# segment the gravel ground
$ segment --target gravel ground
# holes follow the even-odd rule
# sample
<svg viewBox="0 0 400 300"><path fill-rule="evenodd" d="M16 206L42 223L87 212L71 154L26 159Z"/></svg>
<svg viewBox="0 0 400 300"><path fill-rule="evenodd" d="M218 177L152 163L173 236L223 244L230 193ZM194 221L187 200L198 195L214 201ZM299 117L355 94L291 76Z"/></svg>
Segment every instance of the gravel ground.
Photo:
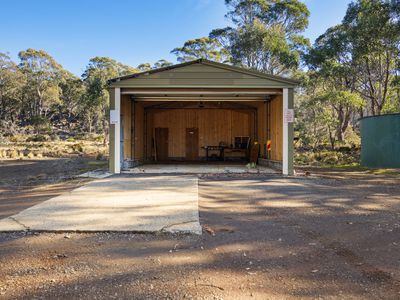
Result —
<svg viewBox="0 0 400 300"><path fill-rule="evenodd" d="M78 174L104 166L106 162L100 161L96 161L84 158L61 158L57 159L18 160L0 160L0 219L13 215L25 209L56 196L69 191L82 185L91 180L84 178L75 178Z"/></svg>
<svg viewBox="0 0 400 300"><path fill-rule="evenodd" d="M80 233L57 234L31 232L0 234L0 299L7 299L207 299L380 299L400 299L400 192L399 177L389 177L368 175L355 177L344 173L330 177L325 169L323 177L318 176L286 178L270 176L201 176L199 185L200 217L204 232L202 236L161 234L149 235L105 233L88 234Z"/></svg>

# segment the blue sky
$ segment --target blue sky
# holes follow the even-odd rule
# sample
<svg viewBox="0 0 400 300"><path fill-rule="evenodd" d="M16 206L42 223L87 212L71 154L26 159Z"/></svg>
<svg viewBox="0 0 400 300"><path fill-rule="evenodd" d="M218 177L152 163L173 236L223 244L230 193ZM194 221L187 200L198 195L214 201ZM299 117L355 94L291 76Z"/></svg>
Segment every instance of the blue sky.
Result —
<svg viewBox="0 0 400 300"><path fill-rule="evenodd" d="M78 76L82 74L90 58L96 56L108 56L127 64L134 66L146 62L152 63L162 58L175 62L175 57L169 53L174 47L181 46L186 40L203 36L207 36L211 29L227 26L227 22L224 17L226 10L223 0L68 0L3 0L0 5L2 13L0 19L0 52L9 52L12 58L16 61L18 52L28 48L43 49L53 56L63 66ZM340 23L351 0L304 0L311 12L309 28L304 33L312 42L329 27Z"/></svg>

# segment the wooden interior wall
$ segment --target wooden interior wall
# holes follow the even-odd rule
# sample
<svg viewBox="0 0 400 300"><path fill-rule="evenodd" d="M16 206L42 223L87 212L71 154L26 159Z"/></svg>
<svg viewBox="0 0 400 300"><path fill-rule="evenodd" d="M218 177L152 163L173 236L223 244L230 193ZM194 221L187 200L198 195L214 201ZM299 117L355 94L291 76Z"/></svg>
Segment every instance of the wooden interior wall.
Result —
<svg viewBox="0 0 400 300"><path fill-rule="evenodd" d="M148 114L148 129L149 131L147 141L147 156L151 157L152 140L151 137L152 133L156 127L169 128L169 157L174 158L185 158L185 132L186 128L199 128L199 147L210 145L217 145L221 142L233 145L235 136L251 136L254 140L253 119L251 110L210 109L171 109L169 110L155 110ZM205 149L199 149L199 153L200 157L205 157Z"/></svg>
<svg viewBox="0 0 400 300"><path fill-rule="evenodd" d="M131 109L131 101L128 95L122 95L121 100L121 111L122 119L123 135L124 155L124 159L131 159L131 148L132 144L131 135L132 137L131 130L131 122L132 118Z"/></svg>
<svg viewBox="0 0 400 300"><path fill-rule="evenodd" d="M264 157L264 150L268 138L267 127L267 105L263 102L250 102L253 106L257 107L256 117L252 110L214 109L188 109L150 110L145 118L145 110L142 103L136 102L134 108L130 107L133 103L129 97L124 95L121 99L121 113L123 117L124 135L124 159L146 160L154 157L153 141L154 127L169 127L170 138L169 157L185 158L185 128L199 128L199 147L207 145L217 145L222 141L233 145L235 136L249 136L260 143L260 155ZM270 159L282 161L282 96L276 96L270 103L270 130L271 148ZM199 149L200 158L205 156L205 150ZM132 108L134 112L134 124L132 124ZM257 120L254 129L254 120L255 116Z"/></svg>
<svg viewBox="0 0 400 300"><path fill-rule="evenodd" d="M271 128L271 159L273 160L282 161L283 133L282 129L283 117L283 100L281 95L279 95L274 97L270 104L270 112L271 120L270 124Z"/></svg>
<svg viewBox="0 0 400 300"><path fill-rule="evenodd" d="M150 112L145 112L146 117L145 124L146 131L145 134L145 141L144 145L145 155L145 159L148 160L155 156L154 152L153 141L155 133L155 131L153 125L154 114Z"/></svg>
<svg viewBox="0 0 400 300"><path fill-rule="evenodd" d="M258 102L255 104L257 107L257 141L260 145L260 156L263 157L264 155L264 149L266 146L267 135L266 130L267 123L266 108L266 104L263 100L263 102Z"/></svg>
<svg viewBox="0 0 400 300"><path fill-rule="evenodd" d="M135 101L134 106L134 133L133 131L134 139L134 159L137 160L143 160L145 156L144 155L144 116L144 108L142 104Z"/></svg>

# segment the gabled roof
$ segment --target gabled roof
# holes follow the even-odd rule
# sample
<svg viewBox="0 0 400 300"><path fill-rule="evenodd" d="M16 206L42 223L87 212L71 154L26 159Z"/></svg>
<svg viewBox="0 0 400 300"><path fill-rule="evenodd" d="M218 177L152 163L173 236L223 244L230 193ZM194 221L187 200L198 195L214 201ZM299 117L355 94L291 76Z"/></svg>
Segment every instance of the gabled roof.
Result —
<svg viewBox="0 0 400 300"><path fill-rule="evenodd" d="M128 75L115 78L108 80L109 85L113 85L113 83L119 83L125 80L137 78L144 78L151 74L155 74L167 71L185 67L192 65L199 64L234 72L252 76L263 79L265 79L276 82L281 84L290 86L294 86L299 85L300 81L289 78L267 74L257 71L225 64L211 61L202 58L192 61L165 67Z"/></svg>

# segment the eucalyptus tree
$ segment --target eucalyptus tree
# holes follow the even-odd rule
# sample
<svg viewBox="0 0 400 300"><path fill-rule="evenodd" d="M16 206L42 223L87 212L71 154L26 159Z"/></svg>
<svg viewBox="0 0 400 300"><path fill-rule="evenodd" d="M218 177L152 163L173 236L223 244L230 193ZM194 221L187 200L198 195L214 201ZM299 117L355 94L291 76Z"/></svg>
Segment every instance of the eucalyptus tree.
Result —
<svg viewBox="0 0 400 300"><path fill-rule="evenodd" d="M65 125L69 128L71 128L72 123L80 121L84 124L84 120L83 116L86 108L84 104L85 88L83 81L79 78L75 76L71 76L64 79L60 84L62 105L59 106L59 120L63 119L65 121Z"/></svg>
<svg viewBox="0 0 400 300"><path fill-rule="evenodd" d="M218 39L206 37L202 37L186 41L182 47L177 47L172 50L171 53L176 55L179 62L185 62L201 58L219 62L229 62L229 55L226 49L222 47L222 45Z"/></svg>
<svg viewBox="0 0 400 300"><path fill-rule="evenodd" d="M306 5L300 1L296 0L287 0L283 1L277 0L224 0L229 10L226 16L233 25L225 28L213 30L210 34L210 38L217 39L228 52L231 57L232 64L248 67L259 70L267 73L280 75L290 73L299 67L302 53L308 48L310 41L300 34L307 28L308 24L309 12Z"/></svg>
<svg viewBox="0 0 400 300"><path fill-rule="evenodd" d="M346 14L342 23L330 28L317 39L313 47L306 57L309 68L314 71L314 74L324 78L324 85L330 89L334 89L338 91L347 90L351 92L357 92L365 101L364 109L359 110L361 117L365 113L373 115L379 114L386 110L391 110L397 105L392 103L399 103L399 85L397 84L399 76L400 32L398 7L393 5L394 1L382 0L358 0L349 5Z"/></svg>
<svg viewBox="0 0 400 300"><path fill-rule="evenodd" d="M161 59L157 61L152 65L151 63L142 63L137 66L137 70L141 72L145 72L154 69L165 67L173 65L173 63L168 61L164 59Z"/></svg>
<svg viewBox="0 0 400 300"><path fill-rule="evenodd" d="M307 63L309 68L308 74L309 78L306 89L309 94L310 101L315 104L318 102L322 103L322 109L328 108L332 126L337 129L329 131L331 145L333 145L335 140L343 141L348 127L352 117L357 111L361 112L364 106L364 101L356 94L357 73L354 71L355 67L352 54L352 45L349 43L347 34L343 25L338 25L328 29L324 34L318 37L313 47L305 57Z"/></svg>
<svg viewBox="0 0 400 300"><path fill-rule="evenodd" d="M62 79L65 76L70 74L46 52L42 50L37 50L29 48L28 50L22 51L18 54L20 61L19 68L26 78L26 83L23 90L23 104L26 115L33 122L45 119L52 106L60 103L60 90L58 84Z"/></svg>
<svg viewBox="0 0 400 300"><path fill-rule="evenodd" d="M316 71L309 70L303 80L304 92L299 95L297 103L297 122L296 126L301 132L302 139L317 145L321 143L329 142L333 150L337 142L342 143L346 140L347 133L356 112L363 108L365 104L364 99L356 92L339 85L335 85L334 80L330 81L320 73Z"/></svg>
<svg viewBox="0 0 400 300"><path fill-rule="evenodd" d="M388 105L390 111L395 111L399 112L400 110L400 43L398 43L399 55L397 56L396 63L396 67L393 80L392 82L392 86L394 91L394 101ZM400 0L392 0L391 3L391 11L392 17L394 21L394 26L396 26L399 33L400 31Z"/></svg>
<svg viewBox="0 0 400 300"><path fill-rule="evenodd" d="M158 61L154 63L153 67L154 69L166 67L173 65L173 63L164 59L162 59L158 60Z"/></svg>
<svg viewBox="0 0 400 300"><path fill-rule="evenodd" d="M25 83L25 77L19 69L16 63L12 61L8 55L4 53L0 53L0 119L1 123L0 126L2 130L9 130L11 126L18 121L21 110L22 88Z"/></svg>
<svg viewBox="0 0 400 300"><path fill-rule="evenodd" d="M350 4L344 18L343 23L347 36L348 43L351 45L351 53L357 76L357 90L368 102L368 107L369 113L373 115L380 114L384 110L387 103L392 101L396 87L391 84L399 74L400 37L399 18L398 7L393 4L399 1L381 0L359 0Z"/></svg>
<svg viewBox="0 0 400 300"><path fill-rule="evenodd" d="M137 68L139 71L143 72L148 71L152 69L152 67L150 63L142 63L138 65Z"/></svg>
<svg viewBox="0 0 400 300"><path fill-rule="evenodd" d="M86 91L84 99L85 108L86 126L90 133L94 130L106 132L108 126L107 117L109 109L109 102L108 85L107 81L112 78L122 76L133 73L138 72L138 70L134 68L116 61L116 60L106 57L95 57L90 60L88 65L82 76L84 82L86 87Z"/></svg>

